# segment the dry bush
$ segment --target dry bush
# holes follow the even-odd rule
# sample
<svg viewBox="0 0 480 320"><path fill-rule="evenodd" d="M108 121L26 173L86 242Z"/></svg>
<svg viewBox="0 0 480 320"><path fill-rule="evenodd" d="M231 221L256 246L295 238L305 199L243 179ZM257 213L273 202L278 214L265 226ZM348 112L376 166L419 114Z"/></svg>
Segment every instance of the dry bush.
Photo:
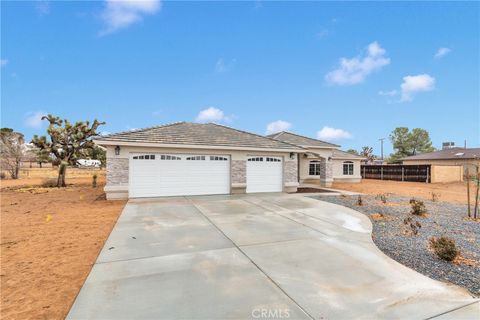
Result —
<svg viewBox="0 0 480 320"><path fill-rule="evenodd" d="M440 198L440 194L433 192L431 192L431 201L433 202L437 202L439 199Z"/></svg>
<svg viewBox="0 0 480 320"><path fill-rule="evenodd" d="M357 199L357 204L356 202L357 206L361 206L363 205L363 201L361 195L359 195Z"/></svg>
<svg viewBox="0 0 480 320"><path fill-rule="evenodd" d="M42 182L41 186L45 188L52 188L57 187L57 179L44 179Z"/></svg>
<svg viewBox="0 0 480 320"><path fill-rule="evenodd" d="M429 241L431 247L436 255L441 259L448 261L453 261L458 254L459 253L456 247L454 240L450 238L445 236L440 236L442 237L436 238L432 237Z"/></svg>
<svg viewBox="0 0 480 320"><path fill-rule="evenodd" d="M412 199L410 201L411 208L412 206L411 214L419 216L424 216L427 212L427 210L423 201Z"/></svg>

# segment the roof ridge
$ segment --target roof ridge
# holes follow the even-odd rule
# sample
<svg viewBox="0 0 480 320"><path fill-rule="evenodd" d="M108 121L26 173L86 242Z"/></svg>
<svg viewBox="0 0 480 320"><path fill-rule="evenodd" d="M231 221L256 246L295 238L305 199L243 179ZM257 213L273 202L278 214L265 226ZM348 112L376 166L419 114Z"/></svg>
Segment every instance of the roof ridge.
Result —
<svg viewBox="0 0 480 320"><path fill-rule="evenodd" d="M305 136L288 131L283 131L280 133L287 133L298 137L305 138L318 141L324 143L332 145L339 147L341 147L340 145L325 141L318 139Z"/></svg>
<svg viewBox="0 0 480 320"><path fill-rule="evenodd" d="M183 123L186 123L186 121L179 121L175 122L159 125L143 128L136 129L132 130L127 130L119 132L113 133L106 135L100 135L100 139L102 138L106 138L122 134L137 132L141 132L144 131L158 128L171 126L176 125Z"/></svg>
<svg viewBox="0 0 480 320"><path fill-rule="evenodd" d="M207 124L212 124L218 126L226 128L240 132L250 135L256 136L261 138L268 139L274 141L283 143L287 145L294 146L292 147L298 148L305 149L297 145L282 141L272 138L258 134L245 131L228 126L227 126L223 124L219 124L214 122L210 122Z"/></svg>

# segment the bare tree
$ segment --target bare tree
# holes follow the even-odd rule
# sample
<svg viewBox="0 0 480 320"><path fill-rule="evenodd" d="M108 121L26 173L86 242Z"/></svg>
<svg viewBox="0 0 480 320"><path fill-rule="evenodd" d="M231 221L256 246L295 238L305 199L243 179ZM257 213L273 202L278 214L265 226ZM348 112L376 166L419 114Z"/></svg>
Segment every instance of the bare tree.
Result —
<svg viewBox="0 0 480 320"><path fill-rule="evenodd" d="M57 187L65 187L66 167L75 157L79 152L85 149L93 148L94 144L91 138L98 135L96 131L99 126L105 124L105 122L100 122L95 119L91 126L89 121L72 124L66 119L62 120L58 117L49 115L42 117L42 120L46 120L50 123L47 132L50 138L48 141L46 136L39 137L35 135L32 140L32 143L41 150L46 150L61 161L59 168L57 183Z"/></svg>
<svg viewBox="0 0 480 320"><path fill-rule="evenodd" d="M16 132L9 128L0 128L0 149L1 169L8 171L12 179L18 179L19 172L21 161L25 153L24 138L23 134Z"/></svg>

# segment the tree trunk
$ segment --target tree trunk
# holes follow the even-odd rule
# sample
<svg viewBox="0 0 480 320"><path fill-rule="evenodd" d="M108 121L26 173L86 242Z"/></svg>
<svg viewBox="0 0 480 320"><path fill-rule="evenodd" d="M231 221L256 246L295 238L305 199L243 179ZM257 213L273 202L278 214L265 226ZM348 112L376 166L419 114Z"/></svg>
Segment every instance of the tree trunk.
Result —
<svg viewBox="0 0 480 320"><path fill-rule="evenodd" d="M469 174L469 170L467 166L466 171L466 175L465 173L467 185L467 201L468 213L468 217L471 217L471 213L470 198L470 185Z"/></svg>
<svg viewBox="0 0 480 320"><path fill-rule="evenodd" d="M20 164L18 163L16 163L14 171L14 174L12 178L14 179L18 179L19 171Z"/></svg>
<svg viewBox="0 0 480 320"><path fill-rule="evenodd" d="M477 165L476 180L476 191L475 202L474 219L478 218L477 217L478 209L479 196L480 180L480 166Z"/></svg>
<svg viewBox="0 0 480 320"><path fill-rule="evenodd" d="M59 166L59 169L57 183L57 187L66 187L65 179L67 164L67 162L62 161Z"/></svg>

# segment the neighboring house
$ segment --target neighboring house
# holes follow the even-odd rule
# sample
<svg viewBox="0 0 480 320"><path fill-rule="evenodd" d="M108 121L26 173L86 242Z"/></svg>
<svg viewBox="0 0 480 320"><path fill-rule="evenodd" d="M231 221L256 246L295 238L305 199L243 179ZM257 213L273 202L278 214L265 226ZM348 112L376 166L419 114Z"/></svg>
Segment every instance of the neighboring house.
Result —
<svg viewBox="0 0 480 320"><path fill-rule="evenodd" d="M340 146L335 144L307 137L284 131L270 135L268 137L302 147L305 150L299 154L299 159L298 178L300 183L319 183L323 186L330 187L333 181L356 182L361 182L360 162L366 158L339 150Z"/></svg>
<svg viewBox="0 0 480 320"><path fill-rule="evenodd" d="M476 166L480 166L480 148L467 148L453 147L433 152L420 154L400 159L404 165L410 165L426 164L430 165L453 166L463 166L464 171L468 168L470 175L476 171Z"/></svg>
<svg viewBox="0 0 480 320"><path fill-rule="evenodd" d="M105 191L108 199L116 199L142 197L196 195L265 192L295 192L298 186L297 161L299 153L304 154L305 150L295 145L266 137L212 123L204 124L181 122L149 128L107 135L96 138L94 142L107 148L107 167Z"/></svg>

